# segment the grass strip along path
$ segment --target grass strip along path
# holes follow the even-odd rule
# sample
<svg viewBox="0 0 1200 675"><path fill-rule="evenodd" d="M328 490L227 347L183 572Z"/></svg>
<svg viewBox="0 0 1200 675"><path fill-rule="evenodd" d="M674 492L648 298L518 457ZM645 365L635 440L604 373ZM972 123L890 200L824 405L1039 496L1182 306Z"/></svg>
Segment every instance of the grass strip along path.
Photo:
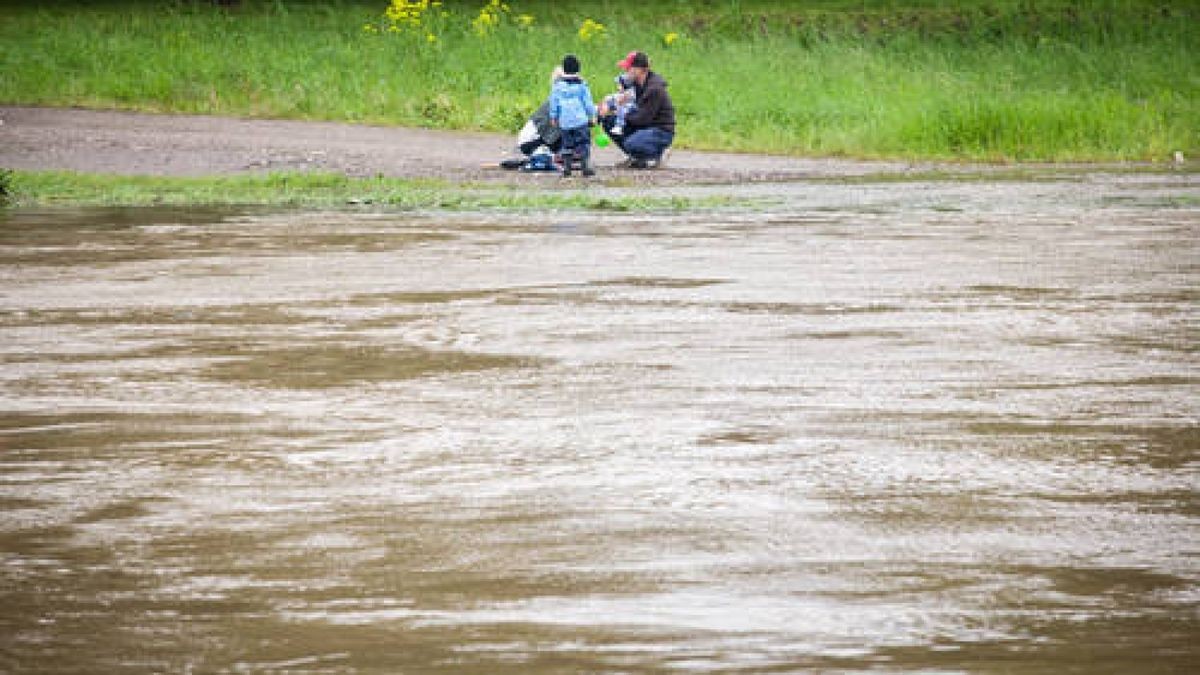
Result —
<svg viewBox="0 0 1200 675"><path fill-rule="evenodd" d="M722 196L671 196L599 194L585 191L548 191L455 183L434 179L413 179L382 177L349 177L341 174L317 172L283 172L229 176L180 177L108 175L53 171L17 172L0 170L0 206L35 207L229 206L340 207L358 205L402 210L427 209L475 210L482 209L531 210L557 209L604 211L675 211L702 208L719 208L749 203Z"/></svg>

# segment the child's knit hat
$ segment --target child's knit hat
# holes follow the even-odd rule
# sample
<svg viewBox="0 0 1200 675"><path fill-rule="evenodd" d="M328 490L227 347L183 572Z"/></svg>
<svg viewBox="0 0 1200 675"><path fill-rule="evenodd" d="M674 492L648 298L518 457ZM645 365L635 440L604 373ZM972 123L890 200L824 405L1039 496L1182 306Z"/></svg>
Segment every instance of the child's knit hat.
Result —
<svg viewBox="0 0 1200 675"><path fill-rule="evenodd" d="M580 70L580 63L578 58L573 54L567 54L563 60L562 67L565 74L570 75L577 75Z"/></svg>

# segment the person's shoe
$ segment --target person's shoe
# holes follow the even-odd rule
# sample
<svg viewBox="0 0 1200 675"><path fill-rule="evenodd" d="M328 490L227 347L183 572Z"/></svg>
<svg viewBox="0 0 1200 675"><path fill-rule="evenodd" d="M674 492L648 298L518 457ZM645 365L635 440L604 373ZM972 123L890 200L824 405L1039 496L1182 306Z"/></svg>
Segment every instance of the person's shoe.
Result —
<svg viewBox="0 0 1200 675"><path fill-rule="evenodd" d="M659 158L655 160L654 165L655 168L661 168L665 167L670 156L671 152L671 148L667 147L663 152L659 157Z"/></svg>
<svg viewBox="0 0 1200 675"><path fill-rule="evenodd" d="M590 165L585 165L582 171L583 176L588 177L595 176L596 172Z"/></svg>
<svg viewBox="0 0 1200 675"><path fill-rule="evenodd" d="M633 162L636 161L632 157L626 156L625 158L614 164L614 168L630 168Z"/></svg>
<svg viewBox="0 0 1200 675"><path fill-rule="evenodd" d="M629 168L636 169L646 169L650 167L647 161L643 159L634 159L629 163Z"/></svg>
<svg viewBox="0 0 1200 675"><path fill-rule="evenodd" d="M563 178L568 178L572 176L572 169L571 164L572 163L568 162L563 164L562 170L562 174L561 174Z"/></svg>

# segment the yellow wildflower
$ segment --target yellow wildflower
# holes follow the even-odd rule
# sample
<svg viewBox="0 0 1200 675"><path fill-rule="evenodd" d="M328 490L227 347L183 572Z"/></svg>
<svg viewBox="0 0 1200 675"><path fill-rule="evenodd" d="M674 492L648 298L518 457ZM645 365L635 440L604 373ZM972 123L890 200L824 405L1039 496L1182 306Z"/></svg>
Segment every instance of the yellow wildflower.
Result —
<svg viewBox="0 0 1200 675"><path fill-rule="evenodd" d="M664 35L662 39L662 43L664 47L669 47L678 40L680 36L677 32L669 32Z"/></svg>
<svg viewBox="0 0 1200 675"><path fill-rule="evenodd" d="M389 6L385 11L385 16L392 24L396 28L406 27L416 29L422 22L424 14L430 7L430 0L392 0Z"/></svg>
<svg viewBox="0 0 1200 675"><path fill-rule="evenodd" d="M578 31L578 35L581 41L585 42L603 39L606 35L606 29L604 25L587 17L582 23Z"/></svg>
<svg viewBox="0 0 1200 675"><path fill-rule="evenodd" d="M508 5L501 2L501 0L490 0L480 11L479 15L472 21L472 27L475 33L480 37L486 37L500 25L502 14L510 12Z"/></svg>

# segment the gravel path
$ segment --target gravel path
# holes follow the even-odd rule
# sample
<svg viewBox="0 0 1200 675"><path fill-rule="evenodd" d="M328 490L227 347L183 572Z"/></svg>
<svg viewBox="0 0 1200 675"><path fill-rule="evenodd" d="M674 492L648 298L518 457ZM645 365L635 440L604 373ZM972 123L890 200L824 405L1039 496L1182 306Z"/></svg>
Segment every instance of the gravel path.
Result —
<svg viewBox="0 0 1200 675"><path fill-rule="evenodd" d="M178 176L222 175L251 172L313 170L364 176L424 177L460 181L548 184L552 176L523 174L494 167L499 160L514 153L515 135L444 131L325 122L259 120L190 115L149 114L118 111L11 106L0 106L0 167L25 170L63 169L84 172ZM595 150L600 181L635 181L639 185L719 184L755 181L784 181L816 176L849 176L932 168L897 162L868 162L674 150L667 167L649 172L613 168L623 155L613 147Z"/></svg>

